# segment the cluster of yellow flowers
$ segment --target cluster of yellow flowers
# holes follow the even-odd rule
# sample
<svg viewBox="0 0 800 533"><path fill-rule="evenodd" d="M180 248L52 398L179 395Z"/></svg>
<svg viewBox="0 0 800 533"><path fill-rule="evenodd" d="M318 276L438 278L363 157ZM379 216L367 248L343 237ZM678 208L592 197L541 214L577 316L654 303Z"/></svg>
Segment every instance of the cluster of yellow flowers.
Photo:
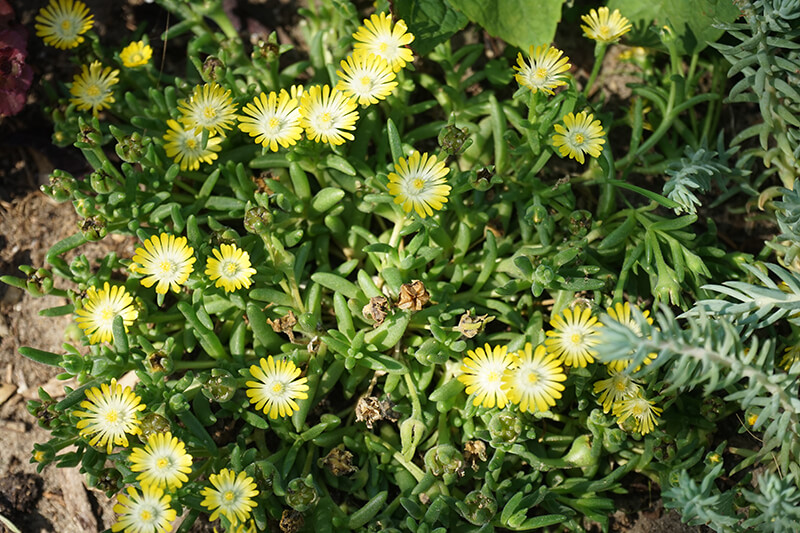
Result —
<svg viewBox="0 0 800 533"><path fill-rule="evenodd" d="M489 346L468 351L457 379L466 386L466 393L474 396L472 405L503 408L510 404L518 405L521 412L544 412L553 407L564 389L563 381L567 378L562 365L582 368L595 361L599 346L599 329L602 325L587 306L577 305L572 309L566 309L551 321L552 330L546 332L546 341L534 349L530 343L516 353L508 354L508 346ZM632 361L625 360L608 363L609 379L598 381L593 388L599 395L598 401L606 412L612 411L621 426L629 417L635 421L634 430L644 435L653 430L662 411L645 398L641 387L624 372ZM631 316L631 305L626 302L607 309L610 318L640 332L638 326ZM642 314L651 322L648 310ZM645 362L650 363L655 354Z"/></svg>

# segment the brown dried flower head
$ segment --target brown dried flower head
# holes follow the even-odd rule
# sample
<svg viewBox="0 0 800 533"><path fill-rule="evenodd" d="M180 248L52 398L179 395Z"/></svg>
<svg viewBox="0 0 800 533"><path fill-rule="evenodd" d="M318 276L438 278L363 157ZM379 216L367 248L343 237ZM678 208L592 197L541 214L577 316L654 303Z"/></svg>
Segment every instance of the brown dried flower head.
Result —
<svg viewBox="0 0 800 533"><path fill-rule="evenodd" d="M404 310L420 311L424 305L430 301L430 295L427 291L422 281L418 280L414 280L409 284L403 284L400 289L400 293L397 307Z"/></svg>

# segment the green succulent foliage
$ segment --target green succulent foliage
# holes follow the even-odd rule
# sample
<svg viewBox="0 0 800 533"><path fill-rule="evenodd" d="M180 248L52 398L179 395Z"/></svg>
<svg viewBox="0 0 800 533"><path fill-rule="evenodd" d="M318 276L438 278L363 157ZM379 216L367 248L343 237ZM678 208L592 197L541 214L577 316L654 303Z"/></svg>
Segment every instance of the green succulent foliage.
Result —
<svg viewBox="0 0 800 533"><path fill-rule="evenodd" d="M734 491L720 491L716 484L724 469L724 465L720 463L712 468L706 468L702 480L698 483L692 475L686 470L676 473L677 479L675 484L662 492L665 507L679 510L684 521L690 525L707 525L716 532L723 533L736 531L740 520L734 513Z"/></svg>
<svg viewBox="0 0 800 533"><path fill-rule="evenodd" d="M784 256L783 260L788 264L793 263L800 253L800 190L800 181L796 180L792 189L781 188L780 190L783 194L780 201L773 202L773 206L776 208L775 215L781 234L767 244Z"/></svg>
<svg viewBox="0 0 800 533"><path fill-rule="evenodd" d="M743 176L750 173L730 166L731 157L738 151L738 147L726 148L721 134L717 140L717 150L710 149L705 142L697 150L687 145L684 156L678 161L671 162L665 172L669 176L669 180L665 183L662 194L679 205L674 210L676 214L685 213L695 214L698 207L702 205L701 201L697 198L697 194L706 194L715 185L725 193L730 180ZM724 194L714 204L718 203L728 195Z"/></svg>
<svg viewBox="0 0 800 533"><path fill-rule="evenodd" d="M732 141L733 146L741 143L757 135L761 149L756 151L749 150L744 153L747 158L756 156L761 158L769 174L777 172L786 188L791 186L800 169L800 99L798 88L800 65L800 28L797 23L800 18L800 3L793 0L745 0L737 4L746 21L721 25L740 44L730 45L717 43L713 44L732 65L728 72L728 77L742 75L729 92L728 101L758 103L763 122L750 127L739 133Z"/></svg>

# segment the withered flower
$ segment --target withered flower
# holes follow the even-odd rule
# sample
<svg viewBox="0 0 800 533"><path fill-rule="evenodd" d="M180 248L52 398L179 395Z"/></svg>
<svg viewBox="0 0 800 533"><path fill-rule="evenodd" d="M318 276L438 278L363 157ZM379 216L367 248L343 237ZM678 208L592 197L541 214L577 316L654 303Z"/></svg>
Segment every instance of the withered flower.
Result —
<svg viewBox="0 0 800 533"><path fill-rule="evenodd" d="M267 318L267 322L276 333L285 333L289 338L290 342L294 343L295 339L292 329L297 323L297 318L291 310L284 316L277 320L274 320Z"/></svg>
<svg viewBox="0 0 800 533"><path fill-rule="evenodd" d="M379 296L377 297L371 297L369 303L362 308L362 314L367 320L372 319L375 323L372 327L378 327L383 323L388 313L389 306L387 298L383 296Z"/></svg>
<svg viewBox="0 0 800 533"><path fill-rule="evenodd" d="M404 310L420 311L424 305L430 301L430 295L427 291L422 281L418 280L414 280L409 284L403 284L400 289L400 293L397 307Z"/></svg>

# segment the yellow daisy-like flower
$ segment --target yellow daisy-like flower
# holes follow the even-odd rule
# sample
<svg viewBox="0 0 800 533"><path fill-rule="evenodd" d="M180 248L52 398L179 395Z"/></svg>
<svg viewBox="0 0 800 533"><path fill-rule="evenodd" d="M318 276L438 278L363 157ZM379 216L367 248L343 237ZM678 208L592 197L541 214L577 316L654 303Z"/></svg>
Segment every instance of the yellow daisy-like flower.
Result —
<svg viewBox="0 0 800 533"><path fill-rule="evenodd" d="M210 521L214 521L221 515L225 517L233 524L244 522L248 519L251 510L258 505L251 499L260 494L252 477L247 476L245 472L236 473L228 469L222 469L219 474L211 474L208 479L214 488L205 487L201 494L205 498L200 504L213 512L210 516Z"/></svg>
<svg viewBox="0 0 800 533"><path fill-rule="evenodd" d="M364 106L368 106L386 98L397 85L395 74L386 60L378 55L364 51L356 50L353 54L340 62L341 70L337 70L337 75L339 79L336 89L342 91L346 96L357 98L358 103Z"/></svg>
<svg viewBox="0 0 800 533"><path fill-rule="evenodd" d="M193 248L188 246L186 237L177 237L163 233L159 236L153 236L143 242L144 248L137 248L133 257L130 268L133 273L143 274L146 276L139 282L148 289L157 283L156 292L160 294L166 294L169 288L178 293L181 284L185 283L193 269L193 265L196 260L193 256Z"/></svg>
<svg viewBox="0 0 800 533"><path fill-rule="evenodd" d="M619 10L615 9L614 12L609 14L609 8L604 6L595 11L594 9L590 10L589 14L581 17L583 21L587 25L581 25L585 35L589 38L602 43L611 43L617 41L623 35L631 30L631 25L629 21L626 17L622 16Z"/></svg>
<svg viewBox="0 0 800 533"><path fill-rule="evenodd" d="M179 164L181 170L188 170L195 171L199 169L201 162L209 164L218 158L217 152L221 150L220 144L222 141L222 137L209 136L207 144L203 146L202 132L196 130L192 127L186 127L177 121L170 119L166 121L169 129L163 138L166 142L164 148L167 156L173 158L174 162Z"/></svg>
<svg viewBox="0 0 800 533"><path fill-rule="evenodd" d="M396 171L389 174L388 192L394 197L394 203L402 206L403 210L408 214L412 209L422 218L432 216L434 210L440 210L447 201L451 187L446 184L445 176L449 173L450 169L444 163L437 160L436 156L430 156L426 153L415 152L407 159L402 157L394 166Z"/></svg>
<svg viewBox="0 0 800 533"><path fill-rule="evenodd" d="M616 303L613 308L606 308L611 319L627 326L635 333L641 337L641 329L631 315L631 307L629 302L623 303ZM626 369L631 363L632 359L625 359L623 360L618 360L607 363L608 368L612 371L620 372ZM653 319L649 315L649 310L644 310L642 314L649 324L653 324ZM657 354L653 353L648 355L644 362L645 365L649 364L656 358Z"/></svg>
<svg viewBox="0 0 800 533"><path fill-rule="evenodd" d="M531 46L529 50L529 61L525 60L520 52L517 61L518 65L513 68L519 72L514 76L519 84L528 88L534 93L540 90L547 94L553 94L553 89L559 86L566 85L566 77L562 74L568 71L571 66L568 62L569 58L563 55L562 51L549 46L541 46L537 47Z"/></svg>
<svg viewBox="0 0 800 533"><path fill-rule="evenodd" d="M502 409L508 404L509 400L503 380L505 373L513 367L513 360L507 346L497 346L493 348L487 343L484 348L477 347L474 351L469 349L461 367L462 374L457 377L458 381L464 384L468 395L475 394L473 405L477 406L481 404L487 408L497 407Z"/></svg>
<svg viewBox="0 0 800 533"><path fill-rule="evenodd" d="M123 317L123 322L127 332L127 327L131 325L138 316L138 312L133 305L133 299L123 286L111 286L105 281L103 288L99 290L92 286L87 290L86 299L82 308L75 311L77 324L89 338L90 344L95 344L113 341L113 333L112 329L114 318L119 315Z"/></svg>
<svg viewBox="0 0 800 533"><path fill-rule="evenodd" d="M788 372L790 370L794 363L800 360L800 345L794 345L786 348L779 364L779 366Z"/></svg>
<svg viewBox="0 0 800 533"><path fill-rule="evenodd" d="M606 142L603 138L605 133L599 120L595 120L592 114L585 112L581 112L576 115L571 112L563 118L564 126L557 124L553 125L556 133L552 138L552 143L559 151L562 157L567 156L576 160L581 164L585 163L584 154L587 153L594 158L598 157L602 150L602 145Z"/></svg>
<svg viewBox="0 0 800 533"><path fill-rule="evenodd" d="M250 366L250 375L258 381L246 381L247 390L246 394L257 410L262 410L273 419L290 415L299 408L296 399L304 400L308 398L307 392L309 388L306 377L299 377L301 372L292 361L280 359L276 360L270 355L268 359L260 358L260 366L254 365Z"/></svg>
<svg viewBox="0 0 800 533"><path fill-rule="evenodd" d="M512 355L512 365L513 369L506 372L502 379L510 402L519 405L521 412L544 412L554 405L556 400L561 398L561 392L565 387L560 383L566 380L566 376L560 363L555 355L548 354L544 346L538 345L534 351L531 343L526 343L525 348Z"/></svg>
<svg viewBox="0 0 800 533"><path fill-rule="evenodd" d="M346 130L354 130L356 122L359 116L356 101L346 96L343 92L333 89L328 85L321 86L313 86L302 93L300 111L301 119L300 124L305 130L308 137L316 142L329 143L335 145L341 145L347 140L353 140L354 136Z"/></svg>
<svg viewBox="0 0 800 533"><path fill-rule="evenodd" d="M126 434L136 435L141 433L140 424L138 413L147 407L141 403L141 398L128 387L123 387L117 383L115 378L108 384L102 384L101 388L93 387L85 392L87 400L82 401L80 405L85 411L74 411L73 414L82 419L76 423L81 437L96 434L88 443L92 446L106 446L106 452L110 454L114 445L128 446L128 440Z"/></svg>
<svg viewBox="0 0 800 533"><path fill-rule="evenodd" d="M649 401L640 394L630 398L626 398L617 402L613 406L613 414L618 417L618 424L621 426L628 418L632 418L635 423L635 431L643 435L650 433L657 424L656 417L660 416L662 409L653 406L654 402Z"/></svg>
<svg viewBox="0 0 800 533"><path fill-rule="evenodd" d="M41 9L35 18L36 35L43 39L44 43L62 50L76 47L86 39L81 35L85 33L93 26L93 17L84 3L80 1L66 0L50 0L49 4Z"/></svg>
<svg viewBox="0 0 800 533"><path fill-rule="evenodd" d="M94 61L88 66L83 64L81 73L75 75L69 92L73 97L69 101L76 105L78 110L91 110L95 115L100 111L108 107L115 101L111 87L119 82L117 69L113 70L109 67L104 68L99 61Z"/></svg>
<svg viewBox="0 0 800 533"><path fill-rule="evenodd" d="M132 42L120 51L120 58L123 62L123 66L127 68L134 68L146 65L151 59L153 51L149 45L140 40L141 41Z"/></svg>
<svg viewBox="0 0 800 533"><path fill-rule="evenodd" d="M248 252L238 249L235 245L221 244L219 249L212 250L214 257L208 257L205 273L212 281L216 280L216 287L223 287L226 292L232 292L241 288L249 288L252 282L251 277L257 272L251 265Z"/></svg>
<svg viewBox="0 0 800 533"><path fill-rule="evenodd" d="M136 478L143 486L147 484L170 489L180 488L188 479L188 475L192 469L192 456L186 452L185 444L176 437L172 436L171 432L155 433L150 435L144 448L138 447L134 448L130 456L131 466L131 472L141 472Z"/></svg>
<svg viewBox="0 0 800 533"><path fill-rule="evenodd" d="M391 16L385 13L374 14L368 19L363 19L363 24L352 37L357 41L354 45L354 50L362 50L373 53L385 59L389 64L394 72L400 71L406 64L413 61L413 52L405 46L414 41L414 35L408 32L405 22L401 19L392 26Z"/></svg>
<svg viewBox="0 0 800 533"><path fill-rule="evenodd" d="M299 101L291 96L286 90L281 90L279 94L271 91L268 96L263 92L250 103L246 104L243 109L244 115L239 116L239 129L255 138L255 142L264 146L276 153L279 148L279 144L285 148L295 145L302 137L303 129L300 125L300 118Z"/></svg>
<svg viewBox="0 0 800 533"><path fill-rule="evenodd" d="M546 332L545 345L548 352L554 354L567 366L586 367L588 363L593 362L598 352L593 348L599 343L598 334L598 329L601 325L588 307L577 306L573 309L564 309L563 316L557 314L550 323L554 330Z"/></svg>
<svg viewBox="0 0 800 533"><path fill-rule="evenodd" d="M127 494L120 493L117 497L118 502L112 509L119 515L117 521L110 529L114 532L124 531L124 533L162 533L172 531L172 522L176 519L177 513L170 505L172 499L169 494L165 494L163 489L157 486L144 484L140 495L134 487L129 486L126 490Z"/></svg>
<svg viewBox="0 0 800 533"><path fill-rule="evenodd" d="M182 115L181 121L185 123L189 128L193 128L200 132L203 128L211 133L218 133L223 136L226 134L225 130L230 130L236 119L237 108L231 97L231 91L227 90L215 83L201 85L197 85L190 97L179 102L178 108Z"/></svg>
<svg viewBox="0 0 800 533"><path fill-rule="evenodd" d="M610 378L595 382L593 387L595 394L599 393L598 402L602 405L604 413L611 411L614 405L624 399L634 397L640 393L641 388L634 380L624 373L610 369L609 372Z"/></svg>

